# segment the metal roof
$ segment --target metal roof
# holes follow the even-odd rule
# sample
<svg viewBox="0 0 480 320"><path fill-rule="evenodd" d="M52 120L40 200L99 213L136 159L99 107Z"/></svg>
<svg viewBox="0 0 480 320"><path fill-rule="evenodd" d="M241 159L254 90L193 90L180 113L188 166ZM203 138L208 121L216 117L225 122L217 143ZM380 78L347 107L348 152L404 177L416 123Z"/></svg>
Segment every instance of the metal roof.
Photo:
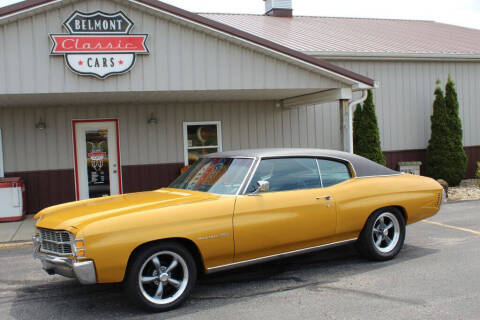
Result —
<svg viewBox="0 0 480 320"><path fill-rule="evenodd" d="M359 54L376 55L396 55L400 54L421 56L450 55L480 55L480 30L472 29L430 21L356 18L319 17L307 16L296 16L289 18L247 14L229 14L203 13L202 16L218 21L296 50L308 53L322 55L336 55Z"/></svg>
<svg viewBox="0 0 480 320"><path fill-rule="evenodd" d="M291 48L287 47L263 37L258 36L245 31L209 18L168 4L157 0L123 0L126 4L128 2L145 6L154 10L158 10L203 26L229 35L257 45L272 51L286 56L301 62L324 70L337 75L371 87L375 87L375 81L370 78L330 63L326 61L313 57ZM60 3L64 0L26 0L24 1L0 8L0 20L5 18L14 16L26 11L32 10L52 4L56 3Z"/></svg>
<svg viewBox="0 0 480 320"><path fill-rule="evenodd" d="M225 158L248 157L260 158L277 157L307 157L332 158L342 160L350 163L353 167L357 177L383 176L388 175L396 175L400 174L399 172L392 170L360 156L345 152L335 150L319 149L297 148L266 148L264 149L252 149L228 151L214 153L203 156L205 158Z"/></svg>

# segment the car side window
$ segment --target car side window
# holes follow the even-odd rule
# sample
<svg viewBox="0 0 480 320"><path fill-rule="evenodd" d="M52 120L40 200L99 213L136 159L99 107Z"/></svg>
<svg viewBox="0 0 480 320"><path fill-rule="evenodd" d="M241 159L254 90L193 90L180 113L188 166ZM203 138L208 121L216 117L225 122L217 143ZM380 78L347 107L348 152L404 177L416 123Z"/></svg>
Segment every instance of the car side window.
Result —
<svg viewBox="0 0 480 320"><path fill-rule="evenodd" d="M255 173L247 190L247 193L251 193L255 191L258 181L268 181L270 185L268 191L273 192L304 189L317 188L321 188L321 184L316 159L312 158L274 158L270 159L262 159Z"/></svg>
<svg viewBox="0 0 480 320"><path fill-rule="evenodd" d="M318 163L322 180L323 187L328 187L342 182L347 180L351 178L350 172L346 164L341 162L337 161L322 159L318 159Z"/></svg>

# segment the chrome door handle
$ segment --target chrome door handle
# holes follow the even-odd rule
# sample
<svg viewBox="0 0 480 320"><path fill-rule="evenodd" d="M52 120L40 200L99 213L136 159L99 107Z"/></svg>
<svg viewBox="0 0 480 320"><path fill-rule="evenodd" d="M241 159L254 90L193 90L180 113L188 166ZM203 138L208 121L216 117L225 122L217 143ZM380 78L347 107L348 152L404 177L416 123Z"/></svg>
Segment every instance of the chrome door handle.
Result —
<svg viewBox="0 0 480 320"><path fill-rule="evenodd" d="M316 199L318 200L323 199L330 200L331 198L332 197L328 195L326 196L317 196Z"/></svg>

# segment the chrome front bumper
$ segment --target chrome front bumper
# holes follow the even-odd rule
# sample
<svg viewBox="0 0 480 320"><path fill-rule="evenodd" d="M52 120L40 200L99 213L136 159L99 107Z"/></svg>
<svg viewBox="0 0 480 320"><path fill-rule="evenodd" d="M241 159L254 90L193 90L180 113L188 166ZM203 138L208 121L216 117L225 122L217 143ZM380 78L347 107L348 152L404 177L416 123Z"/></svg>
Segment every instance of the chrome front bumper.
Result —
<svg viewBox="0 0 480 320"><path fill-rule="evenodd" d="M37 238L33 237L34 247L34 258L39 259L42 263L43 269L50 275L56 274L71 278L75 278L82 284L93 284L97 283L94 261L87 261L77 262L76 260L66 257L55 256L41 252L40 249L40 244Z"/></svg>

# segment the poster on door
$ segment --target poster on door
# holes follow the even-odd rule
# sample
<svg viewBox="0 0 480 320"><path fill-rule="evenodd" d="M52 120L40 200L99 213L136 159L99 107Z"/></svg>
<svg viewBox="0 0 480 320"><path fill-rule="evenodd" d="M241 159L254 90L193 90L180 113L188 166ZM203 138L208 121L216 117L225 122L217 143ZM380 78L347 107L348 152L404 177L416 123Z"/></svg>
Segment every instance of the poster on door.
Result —
<svg viewBox="0 0 480 320"><path fill-rule="evenodd" d="M87 172L88 180L89 198L96 198L110 195L110 178L109 167L108 144L108 129L101 129L99 130L94 130L86 131L86 140Z"/></svg>

